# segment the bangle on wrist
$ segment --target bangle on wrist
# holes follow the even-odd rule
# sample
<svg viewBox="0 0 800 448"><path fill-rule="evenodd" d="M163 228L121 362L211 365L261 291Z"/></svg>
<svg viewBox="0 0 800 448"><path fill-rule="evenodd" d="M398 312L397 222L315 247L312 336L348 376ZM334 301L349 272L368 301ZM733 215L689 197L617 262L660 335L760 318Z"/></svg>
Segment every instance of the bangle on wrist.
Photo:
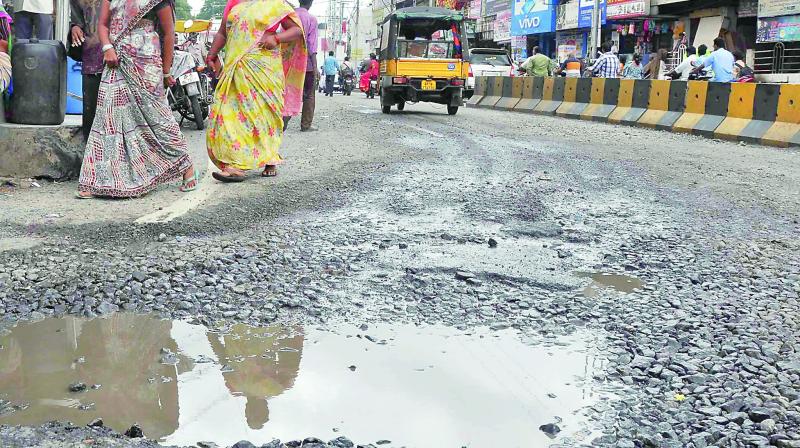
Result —
<svg viewBox="0 0 800 448"><path fill-rule="evenodd" d="M275 34L274 37L276 41L276 43L280 45L281 43L280 39L278 34Z"/></svg>
<svg viewBox="0 0 800 448"><path fill-rule="evenodd" d="M107 52L107 51L112 49L115 47L111 44L105 44L107 45L103 45L102 48L101 47L103 53Z"/></svg>
<svg viewBox="0 0 800 448"><path fill-rule="evenodd" d="M169 79L167 78L171 77L171 74L170 73L163 73L163 78L165 79Z"/></svg>

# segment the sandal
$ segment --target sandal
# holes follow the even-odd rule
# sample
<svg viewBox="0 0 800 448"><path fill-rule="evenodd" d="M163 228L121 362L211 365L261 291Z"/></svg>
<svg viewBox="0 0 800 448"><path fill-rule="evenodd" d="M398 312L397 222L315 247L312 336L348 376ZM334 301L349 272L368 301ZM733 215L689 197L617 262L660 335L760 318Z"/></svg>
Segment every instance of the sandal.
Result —
<svg viewBox="0 0 800 448"><path fill-rule="evenodd" d="M277 166L275 165L266 165L264 170L261 174L261 177L276 177L277 175Z"/></svg>
<svg viewBox="0 0 800 448"><path fill-rule="evenodd" d="M197 170L194 170L191 177L187 179L183 179L181 187L179 187L179 191L184 192L190 192L196 190L199 185L199 176ZM195 183L190 187L186 186L193 182Z"/></svg>
<svg viewBox="0 0 800 448"><path fill-rule="evenodd" d="M95 196L90 193L89 193L86 195L82 194L82 192L78 191L79 192L75 192L75 197L78 199L93 199Z"/></svg>
<svg viewBox="0 0 800 448"><path fill-rule="evenodd" d="M215 172L211 174L213 178L217 180L224 183L235 183L242 182L246 179L244 175L240 175L222 174L225 172Z"/></svg>

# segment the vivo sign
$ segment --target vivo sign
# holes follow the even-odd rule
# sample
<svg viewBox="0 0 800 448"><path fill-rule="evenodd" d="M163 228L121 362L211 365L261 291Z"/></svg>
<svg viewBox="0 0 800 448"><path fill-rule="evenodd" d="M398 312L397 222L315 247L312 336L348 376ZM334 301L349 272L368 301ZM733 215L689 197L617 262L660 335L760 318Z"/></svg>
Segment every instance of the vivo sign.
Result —
<svg viewBox="0 0 800 448"><path fill-rule="evenodd" d="M511 22L511 34L515 36L552 32L555 30L555 6L553 0L513 0L513 14Z"/></svg>

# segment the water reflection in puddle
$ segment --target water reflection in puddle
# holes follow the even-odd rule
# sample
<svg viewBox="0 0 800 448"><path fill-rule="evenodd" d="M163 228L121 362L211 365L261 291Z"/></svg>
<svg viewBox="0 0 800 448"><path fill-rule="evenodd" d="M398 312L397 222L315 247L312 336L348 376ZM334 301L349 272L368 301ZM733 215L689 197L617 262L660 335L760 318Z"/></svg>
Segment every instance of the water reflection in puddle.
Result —
<svg viewBox="0 0 800 448"><path fill-rule="evenodd" d="M595 297L599 295L602 290L611 289L626 294L642 288L644 284L641 280L635 277L617 274L599 273L579 273L577 276L592 279L592 283L584 288L582 292L583 296L588 297Z"/></svg>
<svg viewBox="0 0 800 448"><path fill-rule="evenodd" d="M244 439L260 444L276 438L290 440L311 435L329 440L343 434L363 444L389 438L395 446L545 446L554 443L538 430L540 425L563 419L558 442L583 439L589 435L579 408L595 404L601 397L590 387L591 376L603 368L584 333L543 345L526 344L512 331L495 332L483 331L467 335L445 327L382 326L362 330L348 325L331 330L294 327L249 328L240 324L221 332L211 332L203 326L121 313L105 319L85 320L75 318L53 319L19 325L0 338L0 398L28 407L0 415L0 424L36 424L55 419L84 424L101 416L109 427L122 431L137 421L148 436L168 444L187 445L206 440L225 446ZM88 385L86 392L70 393L67 386L80 380Z"/></svg>

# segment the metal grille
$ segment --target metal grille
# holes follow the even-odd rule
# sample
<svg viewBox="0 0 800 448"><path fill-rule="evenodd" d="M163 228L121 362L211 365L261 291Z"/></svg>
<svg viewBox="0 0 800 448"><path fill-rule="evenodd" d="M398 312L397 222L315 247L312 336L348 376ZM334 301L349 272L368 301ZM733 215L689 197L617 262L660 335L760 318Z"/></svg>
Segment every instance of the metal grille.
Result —
<svg viewBox="0 0 800 448"><path fill-rule="evenodd" d="M800 43L792 42L779 42L773 43L759 44L755 52L754 63L754 71L758 74L779 74L800 73Z"/></svg>

